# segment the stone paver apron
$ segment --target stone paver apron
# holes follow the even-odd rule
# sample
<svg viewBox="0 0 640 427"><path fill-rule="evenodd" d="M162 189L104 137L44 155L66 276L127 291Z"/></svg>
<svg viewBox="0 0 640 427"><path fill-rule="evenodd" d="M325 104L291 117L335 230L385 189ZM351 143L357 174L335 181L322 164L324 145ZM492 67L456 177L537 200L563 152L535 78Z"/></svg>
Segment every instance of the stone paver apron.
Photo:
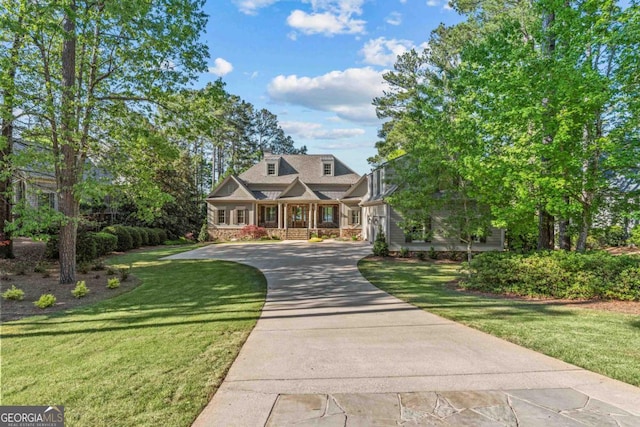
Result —
<svg viewBox="0 0 640 427"><path fill-rule="evenodd" d="M602 376L526 349L420 310L385 293L368 283L357 271L357 261L370 253L370 246L362 243L330 242L311 244L304 242L286 242L272 245L211 245L172 258L231 260L255 266L265 274L268 282L268 296L262 315L213 399L196 420L193 426L396 426L640 426L640 389Z"/></svg>

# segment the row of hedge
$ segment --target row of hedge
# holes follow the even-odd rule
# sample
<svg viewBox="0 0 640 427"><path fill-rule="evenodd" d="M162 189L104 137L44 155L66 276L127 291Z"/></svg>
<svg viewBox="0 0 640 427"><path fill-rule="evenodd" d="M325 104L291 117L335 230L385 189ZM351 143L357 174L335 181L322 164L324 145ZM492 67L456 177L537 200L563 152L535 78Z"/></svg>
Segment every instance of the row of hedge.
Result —
<svg viewBox="0 0 640 427"><path fill-rule="evenodd" d="M125 251L145 246L154 246L163 244L167 239L167 235L166 231L161 229L115 225L104 228L101 232L79 232L76 243L76 258L78 263L89 262L97 258L108 254L115 251ZM45 256L50 259L58 259L59 255L59 236L53 235L47 243Z"/></svg>
<svg viewBox="0 0 640 427"><path fill-rule="evenodd" d="M471 275L461 284L466 289L523 296L575 299L589 299L594 298L628 300L640 300L640 256L634 255L615 256L603 251L583 253L560 251L548 251L523 254L505 252L488 252L477 255L467 267Z"/></svg>
<svg viewBox="0 0 640 427"><path fill-rule="evenodd" d="M102 231L113 235L117 237L117 245L116 250L122 252L144 246L152 246L164 244L164 243L168 238L166 230L156 228L136 227L117 225L112 225L104 228Z"/></svg>

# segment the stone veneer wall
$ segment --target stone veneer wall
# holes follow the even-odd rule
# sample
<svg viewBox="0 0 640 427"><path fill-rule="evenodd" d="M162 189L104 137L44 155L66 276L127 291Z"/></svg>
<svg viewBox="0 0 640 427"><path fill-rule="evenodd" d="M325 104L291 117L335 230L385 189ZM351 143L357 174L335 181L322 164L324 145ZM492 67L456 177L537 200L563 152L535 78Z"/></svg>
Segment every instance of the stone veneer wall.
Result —
<svg viewBox="0 0 640 427"><path fill-rule="evenodd" d="M241 239L241 234L242 228L218 228L210 227L208 230L209 235L211 240L226 240ZM285 230L281 229L274 229L266 228L269 237L275 236L282 240L285 236Z"/></svg>

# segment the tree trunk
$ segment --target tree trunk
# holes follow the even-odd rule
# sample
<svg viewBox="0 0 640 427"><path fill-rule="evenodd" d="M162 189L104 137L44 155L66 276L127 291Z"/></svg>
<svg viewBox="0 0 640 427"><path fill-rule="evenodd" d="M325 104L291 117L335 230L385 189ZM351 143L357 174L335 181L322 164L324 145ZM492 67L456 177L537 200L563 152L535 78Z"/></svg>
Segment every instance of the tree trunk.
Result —
<svg viewBox="0 0 640 427"><path fill-rule="evenodd" d="M59 209L66 218L60 229L59 242L60 284L70 284L75 282L76 272L76 255L77 221L79 213L79 202L75 196L75 186L78 180L78 168L76 164L76 151L74 147L74 134L75 124L74 115L76 52L76 25L73 17L66 13L63 22L65 37L62 47L62 87L61 110L61 128L62 144L61 149L62 163L57 174ZM75 1L70 5L75 10Z"/></svg>
<svg viewBox="0 0 640 427"><path fill-rule="evenodd" d="M569 221L562 218L559 222L559 243L560 249L567 251L571 251L571 237L568 230Z"/></svg>
<svg viewBox="0 0 640 427"><path fill-rule="evenodd" d="M586 252L586 246L588 234L591 228L591 215L588 208L584 206L582 213L582 220L580 226L580 230L578 238L576 245L576 251L581 252Z"/></svg>
<svg viewBox="0 0 640 427"><path fill-rule="evenodd" d="M545 210L541 209L539 213L538 238L538 250L554 250L554 217Z"/></svg>
<svg viewBox="0 0 640 427"><path fill-rule="evenodd" d="M22 42L22 35L17 33L14 37L10 55L10 63L9 67L6 71L6 86L2 96L4 103L2 110L1 124L2 128L1 134L4 145L0 151L0 165L6 175L0 176L0 258L13 258L13 240L10 231L6 230L6 224L12 221L13 193L12 183L13 173L12 162L11 157L13 145L13 126L14 118L13 113L15 101L15 79L18 63L20 49ZM22 22L21 15L18 22Z"/></svg>

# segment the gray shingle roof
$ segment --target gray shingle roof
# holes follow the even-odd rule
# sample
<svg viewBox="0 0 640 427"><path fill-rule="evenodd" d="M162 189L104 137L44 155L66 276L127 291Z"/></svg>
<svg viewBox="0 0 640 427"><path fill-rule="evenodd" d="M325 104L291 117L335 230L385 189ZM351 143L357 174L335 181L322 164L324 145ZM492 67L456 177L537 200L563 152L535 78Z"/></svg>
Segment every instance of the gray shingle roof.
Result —
<svg viewBox="0 0 640 427"><path fill-rule="evenodd" d="M279 159L278 176L267 176L266 160L264 159L238 176L249 187L253 184L289 184L297 177L306 184L352 184L358 181L360 176L335 157L331 155L283 155L278 157ZM323 160L333 159L334 163L334 176L323 176Z"/></svg>

